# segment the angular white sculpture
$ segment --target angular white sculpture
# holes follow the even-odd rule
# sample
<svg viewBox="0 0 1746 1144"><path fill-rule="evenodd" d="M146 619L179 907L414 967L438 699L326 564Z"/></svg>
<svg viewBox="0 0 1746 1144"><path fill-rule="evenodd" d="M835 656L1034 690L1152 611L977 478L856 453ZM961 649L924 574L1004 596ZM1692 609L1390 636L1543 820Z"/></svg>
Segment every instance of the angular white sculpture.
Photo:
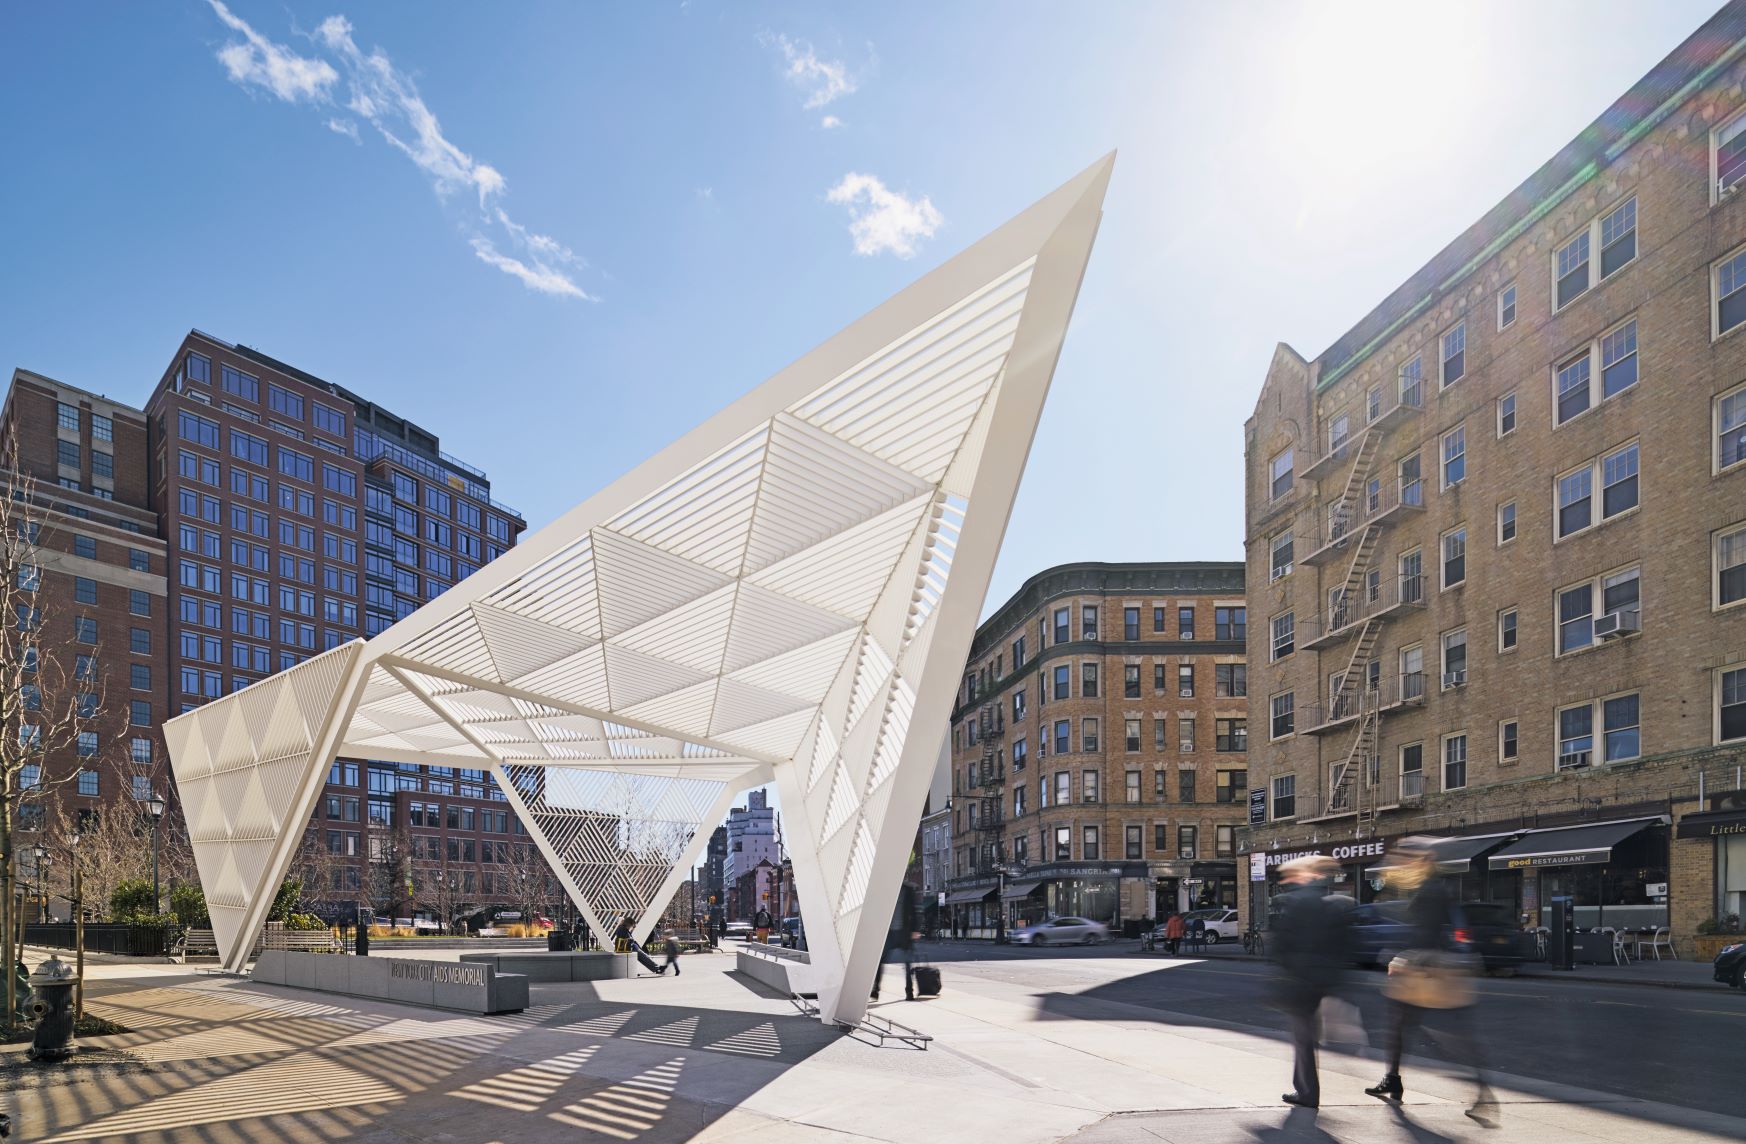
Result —
<svg viewBox="0 0 1746 1144"><path fill-rule="evenodd" d="M489 770L595 931L609 931L621 912L638 913L643 938L740 790L775 781L826 1022L858 1022L872 982L962 669L1101 214L1113 154L832 338L616 482L382 634L334 650L165 724L172 763L225 965L241 969L337 756Z"/></svg>

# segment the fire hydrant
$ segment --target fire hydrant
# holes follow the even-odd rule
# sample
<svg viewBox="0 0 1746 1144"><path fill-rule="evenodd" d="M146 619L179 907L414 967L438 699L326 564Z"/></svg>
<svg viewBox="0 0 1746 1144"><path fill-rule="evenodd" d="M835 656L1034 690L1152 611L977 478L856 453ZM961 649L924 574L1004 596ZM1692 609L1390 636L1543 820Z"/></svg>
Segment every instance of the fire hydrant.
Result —
<svg viewBox="0 0 1746 1144"><path fill-rule="evenodd" d="M33 1060L56 1061L67 1059L74 1051L75 1014L74 991L79 979L75 969L54 956L39 965L29 979L34 994L31 1007L35 1020L35 1034L26 1055Z"/></svg>

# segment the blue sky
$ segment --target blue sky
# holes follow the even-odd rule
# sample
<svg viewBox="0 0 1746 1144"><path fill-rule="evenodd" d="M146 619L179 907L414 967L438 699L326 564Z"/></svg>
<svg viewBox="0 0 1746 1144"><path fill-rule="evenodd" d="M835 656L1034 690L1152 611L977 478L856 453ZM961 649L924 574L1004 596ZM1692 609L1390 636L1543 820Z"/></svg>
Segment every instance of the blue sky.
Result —
<svg viewBox="0 0 1746 1144"><path fill-rule="evenodd" d="M1065 560L1241 559L1241 426L1278 340L1312 356L1552 153L1714 10L1710 0L1542 0L1535 3L920 4L408 5L171 0L143 4L5 6L0 18L0 268L0 360L139 404L188 326L248 344L373 397L440 434L446 449L487 469L499 496L542 524L1112 148L1121 149L1101 234L989 599L991 610L1034 571Z"/></svg>

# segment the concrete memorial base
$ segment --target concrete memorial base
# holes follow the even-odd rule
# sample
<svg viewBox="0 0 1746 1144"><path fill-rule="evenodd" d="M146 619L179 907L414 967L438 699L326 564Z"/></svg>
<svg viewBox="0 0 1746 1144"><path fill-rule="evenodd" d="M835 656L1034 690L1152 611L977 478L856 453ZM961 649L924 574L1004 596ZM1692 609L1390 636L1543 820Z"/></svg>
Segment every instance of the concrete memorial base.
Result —
<svg viewBox="0 0 1746 1144"><path fill-rule="evenodd" d="M518 1012L528 1007L529 983L525 975L501 973L494 966L398 958L378 958L267 950L257 959L252 974L252 981L478 1014Z"/></svg>
<svg viewBox="0 0 1746 1144"><path fill-rule="evenodd" d="M783 993L795 996L815 996L817 991L814 970L807 952L778 947L749 944L737 951L737 971Z"/></svg>
<svg viewBox="0 0 1746 1144"><path fill-rule="evenodd" d="M634 976L633 955L598 951L504 951L487 953L464 953L459 957L462 963L489 965L498 972L523 976L530 982L555 983L629 978Z"/></svg>

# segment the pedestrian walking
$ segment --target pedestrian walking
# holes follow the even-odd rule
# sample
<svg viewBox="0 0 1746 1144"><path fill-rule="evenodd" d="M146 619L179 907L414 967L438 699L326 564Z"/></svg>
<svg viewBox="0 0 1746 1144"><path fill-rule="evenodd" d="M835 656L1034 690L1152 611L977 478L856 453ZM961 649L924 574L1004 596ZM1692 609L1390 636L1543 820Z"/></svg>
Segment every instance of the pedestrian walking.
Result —
<svg viewBox="0 0 1746 1144"><path fill-rule="evenodd" d="M1167 953L1171 956L1177 955L1186 931L1186 927L1182 914L1173 911L1165 922L1164 933Z"/></svg>
<svg viewBox="0 0 1746 1144"><path fill-rule="evenodd" d="M914 942L919 937L913 889L908 883L900 883L899 896L887 934L871 993L871 1000L878 1001L884 965L894 952L902 953L905 969L905 1000L914 1000L915 990Z"/></svg>
<svg viewBox="0 0 1746 1144"><path fill-rule="evenodd" d="M1473 967L1452 936L1460 924L1458 902L1445 881L1437 872L1431 838L1414 837L1401 840L1383 864L1384 879L1390 886L1410 896L1406 916L1409 932L1406 948L1390 961L1384 991L1389 1003L1385 1044L1387 1071L1380 1082L1364 1091L1379 1098L1399 1100L1403 1093L1400 1065L1405 1039L1412 1029L1423 1026L1429 1014L1447 1012L1440 1024L1460 1062L1473 1069L1477 1095L1465 1114L1486 1126L1494 1126L1495 1099L1483 1074L1472 1033Z"/></svg>
<svg viewBox="0 0 1746 1144"><path fill-rule="evenodd" d="M679 959L681 952L681 947L674 931L669 929L664 932L663 939L663 951L665 955L665 960L659 971L664 974L668 967L672 969L676 977L680 975Z"/></svg>
<svg viewBox="0 0 1746 1144"><path fill-rule="evenodd" d="M768 943L769 934L772 927L772 918L770 913L766 908L760 907L756 913L753 921L757 941L764 944Z"/></svg>
<svg viewBox="0 0 1746 1144"><path fill-rule="evenodd" d="M1277 899L1274 952L1280 975L1280 999L1291 1025L1295 1056L1291 1091L1282 1094L1284 1103L1310 1109L1319 1107L1320 1092L1316 1054L1321 1006L1339 984L1353 955L1353 937L1346 899L1329 897L1329 884L1340 873L1338 864L1327 856L1307 856L1284 863L1280 868L1281 881L1293 887Z"/></svg>

